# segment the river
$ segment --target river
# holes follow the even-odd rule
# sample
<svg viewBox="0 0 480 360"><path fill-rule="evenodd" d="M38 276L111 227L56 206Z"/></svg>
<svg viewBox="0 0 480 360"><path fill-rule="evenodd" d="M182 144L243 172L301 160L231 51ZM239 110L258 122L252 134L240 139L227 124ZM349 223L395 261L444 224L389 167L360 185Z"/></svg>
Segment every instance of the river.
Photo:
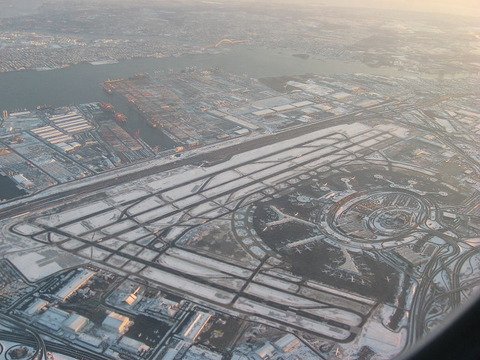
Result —
<svg viewBox="0 0 480 360"><path fill-rule="evenodd" d="M8 177L0 174L0 202L1 202L5 200L9 200L26 194L24 190L17 188L15 182Z"/></svg>
<svg viewBox="0 0 480 360"><path fill-rule="evenodd" d="M67 105L94 102L105 102L112 103L117 111L126 114L128 119L127 127L130 133L139 131L143 140L153 147L159 145L163 148L171 148L176 145L159 130L152 129L135 109L117 95L109 95L104 92L101 85L107 79L128 77L136 73L178 72L188 67L195 67L200 70L218 67L224 71L256 78L309 73L317 74L364 73L398 76L412 75L392 68L373 68L360 63L349 63L312 57L300 58L285 50L266 49L244 45L237 45L216 54L199 54L160 58L145 58L122 61L116 64L98 65L83 63L60 69L43 71L29 70L14 72L0 73L0 110L12 111L37 108L37 106L46 105L57 107Z"/></svg>
<svg viewBox="0 0 480 360"><path fill-rule="evenodd" d="M92 65L87 63L75 65L65 68L46 71L29 70L14 72L0 73L0 110L9 110L32 109L40 105L61 106L65 105L101 101L109 101L108 95L104 93L101 87L101 83L110 78L128 77L135 73L145 72L152 73L156 71L165 72L172 71L177 72L187 67L197 67L197 69L205 69L217 67L225 71L237 74L244 74L256 78L287 75L298 75L307 73L320 74L361 73L377 74L393 76L412 76L412 74L385 67L375 68L359 63L348 63L339 61L320 59L312 57L305 59L294 56L290 52L277 50L256 48L246 45L238 45L230 48L227 53L215 54L207 54L185 55L179 57L153 58L145 58L122 61L116 64L100 65Z"/></svg>

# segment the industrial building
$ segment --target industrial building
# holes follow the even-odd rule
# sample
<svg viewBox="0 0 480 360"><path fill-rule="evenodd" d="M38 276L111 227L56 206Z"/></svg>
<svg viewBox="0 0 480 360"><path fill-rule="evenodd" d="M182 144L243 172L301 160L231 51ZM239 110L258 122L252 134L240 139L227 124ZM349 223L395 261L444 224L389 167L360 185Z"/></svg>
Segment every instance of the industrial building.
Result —
<svg viewBox="0 0 480 360"><path fill-rule="evenodd" d="M75 133L80 131L89 130L93 128L85 118L84 116L74 111L71 111L65 114L57 115L50 116L49 119L56 127L62 130L67 133Z"/></svg>
<svg viewBox="0 0 480 360"><path fill-rule="evenodd" d="M33 186L34 185L32 181L27 178L26 178L24 174L16 174L11 177L17 184L25 188L28 188Z"/></svg>
<svg viewBox="0 0 480 360"><path fill-rule="evenodd" d="M82 145L77 142L66 143L64 142L61 142L56 144L56 145L63 153L67 153L66 154L76 150L78 148Z"/></svg>
<svg viewBox="0 0 480 360"><path fill-rule="evenodd" d="M50 123L51 125L44 126L30 130L34 135L47 142L60 148L65 153L72 151L81 146L79 143L74 141L72 134L93 129L93 126L86 120L84 116L74 111L71 111L65 114L49 116Z"/></svg>
<svg viewBox="0 0 480 360"><path fill-rule="evenodd" d="M183 338L192 342L194 342L198 337L212 316L211 314L202 311L198 311L189 323L188 323L183 332Z"/></svg>
<svg viewBox="0 0 480 360"><path fill-rule="evenodd" d="M244 136L249 134L251 132L248 129L244 128L234 131L235 133L236 134L240 136Z"/></svg>
<svg viewBox="0 0 480 360"><path fill-rule="evenodd" d="M95 337L84 333L80 333L76 339L76 342L80 343L83 346L92 347L90 348L99 349L102 342L101 338Z"/></svg>
<svg viewBox="0 0 480 360"><path fill-rule="evenodd" d="M64 328L73 332L76 333L80 332L89 322L89 319L85 317L78 314L72 314L69 318L65 320L62 324Z"/></svg>
<svg viewBox="0 0 480 360"><path fill-rule="evenodd" d="M271 358L277 354L277 350L275 348L270 342L266 342L265 344L253 352L252 357L253 355L253 359L258 360L267 360Z"/></svg>
<svg viewBox="0 0 480 360"><path fill-rule="evenodd" d="M42 299L37 299L29 305L23 312L26 316L30 317L41 311L43 309L49 304L49 302Z"/></svg>
<svg viewBox="0 0 480 360"><path fill-rule="evenodd" d="M132 305L137 301L138 297L137 295L133 294L129 294L124 300L124 301L126 304L131 306Z"/></svg>
<svg viewBox="0 0 480 360"><path fill-rule="evenodd" d="M37 321L40 326L56 332L61 329L61 324L71 315L67 312L59 309L55 307L51 307L41 315Z"/></svg>
<svg viewBox="0 0 480 360"><path fill-rule="evenodd" d="M138 294L141 288L139 287L137 287L133 292L126 296L126 297L124 300L124 301L126 304L131 306L132 305L138 300Z"/></svg>
<svg viewBox="0 0 480 360"><path fill-rule="evenodd" d="M244 359L257 360L266 360L274 358L277 359L278 357L282 358L287 355L281 355L288 353L294 349L302 344L302 343L297 337L292 334L287 334L273 343L267 342L263 345L257 349L251 352L246 356L242 354L237 354L233 357L238 360Z"/></svg>
<svg viewBox="0 0 480 360"><path fill-rule="evenodd" d="M32 133L43 140L48 142L53 145L63 142L74 141L73 137L51 126L46 126L31 130Z"/></svg>
<svg viewBox="0 0 480 360"><path fill-rule="evenodd" d="M131 323L131 322L130 318L114 312L112 312L102 321L102 326L105 330L120 334L125 332Z"/></svg>
<svg viewBox="0 0 480 360"><path fill-rule="evenodd" d="M64 302L70 297L79 289L83 286L95 275L95 271L84 269L79 273L77 274L54 295L54 298L62 302Z"/></svg>
<svg viewBox="0 0 480 360"><path fill-rule="evenodd" d="M280 351L284 353L286 353L290 351L301 344L301 342L297 337L292 334L288 334L273 343L274 347L278 349Z"/></svg>
<svg viewBox="0 0 480 360"><path fill-rule="evenodd" d="M137 353L144 352L150 350L150 347L145 344L144 343L134 339L124 336L119 342L119 346L125 350L135 353Z"/></svg>

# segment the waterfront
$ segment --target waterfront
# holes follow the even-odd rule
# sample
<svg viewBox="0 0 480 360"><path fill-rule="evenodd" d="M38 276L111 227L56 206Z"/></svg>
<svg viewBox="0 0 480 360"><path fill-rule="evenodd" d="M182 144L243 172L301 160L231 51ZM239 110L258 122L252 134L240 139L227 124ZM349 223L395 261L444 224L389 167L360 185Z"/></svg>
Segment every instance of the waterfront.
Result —
<svg viewBox="0 0 480 360"><path fill-rule="evenodd" d="M352 63L308 57L291 56L296 54L285 50L265 49L242 45L238 45L230 48L227 52L216 54L207 54L185 55L178 57L134 59L106 65L92 65L88 63L75 65L65 68L46 71L24 70L26 71L0 73L0 110L14 111L34 108L44 105L58 107L67 105L94 102L105 102L112 103L117 111L126 114L129 120L127 127L131 133L139 131L143 140L153 147L158 145L162 148L170 148L175 145L159 131L151 128L140 114L119 97L110 95L104 92L101 85L106 79L125 78L137 73L160 73L179 72L188 67L200 70L204 69L219 68L227 72L256 78L281 76L288 74L304 74L308 73L329 75L334 74L363 73L393 76L413 76L412 74L385 67L375 68L359 63Z"/></svg>
<svg viewBox="0 0 480 360"><path fill-rule="evenodd" d="M228 53L187 55L178 57L137 59L122 61L116 64L101 65L81 64L71 66L67 68L44 71L29 70L14 72L0 73L0 109L10 111L24 109L31 109L44 104L51 105L56 107L76 103L84 103L98 101L106 101L110 98L102 91L101 83L110 78L128 77L135 73L150 72L178 72L187 67L195 67L200 70L217 67L225 71L257 78L310 73L317 74L366 73L393 76L414 76L411 74L387 67L375 68L358 63L346 63L337 61L312 58L304 59L294 56L286 51L254 48L247 46L234 46Z"/></svg>
<svg viewBox="0 0 480 360"><path fill-rule="evenodd" d="M24 190L18 189L13 181L9 177L0 175L0 202L4 201L5 200L9 200L22 195L26 194Z"/></svg>

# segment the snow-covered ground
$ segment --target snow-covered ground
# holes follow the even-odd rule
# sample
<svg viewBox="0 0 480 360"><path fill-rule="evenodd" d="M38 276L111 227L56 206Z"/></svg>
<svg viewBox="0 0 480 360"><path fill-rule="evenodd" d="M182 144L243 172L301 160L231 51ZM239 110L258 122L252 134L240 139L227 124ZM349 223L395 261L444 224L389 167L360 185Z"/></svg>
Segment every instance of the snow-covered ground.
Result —
<svg viewBox="0 0 480 360"><path fill-rule="evenodd" d="M253 280L261 284L272 286L279 289L290 292L294 293L299 290L299 286L296 284L281 280L277 278L270 276L262 274L257 274L254 278Z"/></svg>
<svg viewBox="0 0 480 360"><path fill-rule="evenodd" d="M330 325L324 322L311 320L293 313L285 311L244 298L240 298L234 305L236 309L275 320L279 319L284 322L294 325L321 335L327 336L339 340L346 340L350 335L350 331Z"/></svg>
<svg viewBox="0 0 480 360"><path fill-rule="evenodd" d="M218 271L206 266L196 264L174 257L166 255L163 255L158 258L157 262L165 266L182 272L188 274L193 275L197 277L204 278L208 278L210 282L215 278L233 278L231 275Z"/></svg>
<svg viewBox="0 0 480 360"><path fill-rule="evenodd" d="M33 282L40 280L59 271L84 264L84 260L74 255L65 252L59 249L48 246L40 249L37 249L33 252L29 250L6 255L5 257L30 281Z"/></svg>
<svg viewBox="0 0 480 360"><path fill-rule="evenodd" d="M389 306L381 305L362 328L362 331L355 341L345 346L345 349L351 353L358 351L359 344L370 347L374 352L380 355L382 359L390 359L395 357L404 347L406 343L407 331L404 327L397 332L392 331L383 325L383 324L387 322L392 310Z"/></svg>
<svg viewBox="0 0 480 360"><path fill-rule="evenodd" d="M199 283L171 273L150 267L148 267L140 272L141 275L153 281L175 289L178 291L183 291L188 294L192 294L211 301L215 303L223 304L227 305L233 300L234 296L232 293L221 290L205 285Z"/></svg>
<svg viewBox="0 0 480 360"><path fill-rule="evenodd" d="M299 309L302 308L312 308L319 307L325 304L320 303L297 296L290 293L272 289L273 288L253 283L250 283L245 290L246 293L257 296L260 298L267 299L274 302L284 305Z"/></svg>
<svg viewBox="0 0 480 360"><path fill-rule="evenodd" d="M177 248L172 248L167 251L169 255L177 257L177 258L187 260L193 263L200 264L204 266L210 267L229 274L243 278L247 278L252 274L251 270L246 269L220 261L209 258Z"/></svg>

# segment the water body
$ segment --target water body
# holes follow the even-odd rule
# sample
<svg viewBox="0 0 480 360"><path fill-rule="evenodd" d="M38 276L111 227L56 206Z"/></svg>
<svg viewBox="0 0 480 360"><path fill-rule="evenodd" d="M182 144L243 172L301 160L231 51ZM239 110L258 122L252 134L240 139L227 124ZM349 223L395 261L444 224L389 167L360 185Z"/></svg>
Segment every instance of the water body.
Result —
<svg viewBox="0 0 480 360"><path fill-rule="evenodd" d="M0 18L11 18L36 14L38 12L38 8L43 4L43 0L17 0L13 1L5 0L0 2L1 9L0 14Z"/></svg>
<svg viewBox="0 0 480 360"><path fill-rule="evenodd" d="M93 65L86 63L75 65L65 68L46 71L29 70L16 72L0 73L0 110L7 110L11 112L16 110L33 109L44 104L55 107L92 102L105 102L112 103L117 111L125 114L129 120L127 126L131 133L139 130L142 138L150 145L168 149L175 146L160 130L152 129L135 109L118 96L106 94L101 85L106 79L123 78L128 77L136 73L159 73L178 72L188 67L195 67L199 70L218 67L224 71L256 78L312 73L317 74L363 73L393 76L412 76L412 74L385 67L375 68L359 63L349 63L312 57L303 58L285 50L266 49L243 45L229 47L226 53L185 55L179 57L134 59L106 65Z"/></svg>
<svg viewBox="0 0 480 360"><path fill-rule="evenodd" d="M15 182L8 177L0 175L0 202L4 201L5 200L9 200L26 194L27 193L23 190L17 188Z"/></svg>
<svg viewBox="0 0 480 360"><path fill-rule="evenodd" d="M244 74L256 78L289 75L297 75L309 73L318 74L363 73L397 76L412 76L412 74L385 67L375 68L359 63L347 63L334 60L326 60L311 57L307 59L296 57L286 51L256 48L247 46L233 46L228 53L216 54L206 54L188 55L158 59L154 58L126 60L116 64L102 65L80 64L61 69L46 71L29 70L16 72L0 73L0 110L10 110L31 109L44 104L56 106L109 100L109 95L105 94L101 87L102 82L110 78L122 78L130 76L135 73L147 72L151 73L172 71L177 72L187 67L196 67L200 70L218 67L225 71L237 74Z"/></svg>
<svg viewBox="0 0 480 360"><path fill-rule="evenodd" d="M131 134L139 133L141 139L153 148L157 147L161 150L172 149L180 145L175 142L162 132L160 128L152 128L147 122L145 118L137 108L129 103L121 96L116 94L110 95L103 93L101 102L107 102L113 105L116 112L124 113L128 120L125 125L121 125Z"/></svg>

